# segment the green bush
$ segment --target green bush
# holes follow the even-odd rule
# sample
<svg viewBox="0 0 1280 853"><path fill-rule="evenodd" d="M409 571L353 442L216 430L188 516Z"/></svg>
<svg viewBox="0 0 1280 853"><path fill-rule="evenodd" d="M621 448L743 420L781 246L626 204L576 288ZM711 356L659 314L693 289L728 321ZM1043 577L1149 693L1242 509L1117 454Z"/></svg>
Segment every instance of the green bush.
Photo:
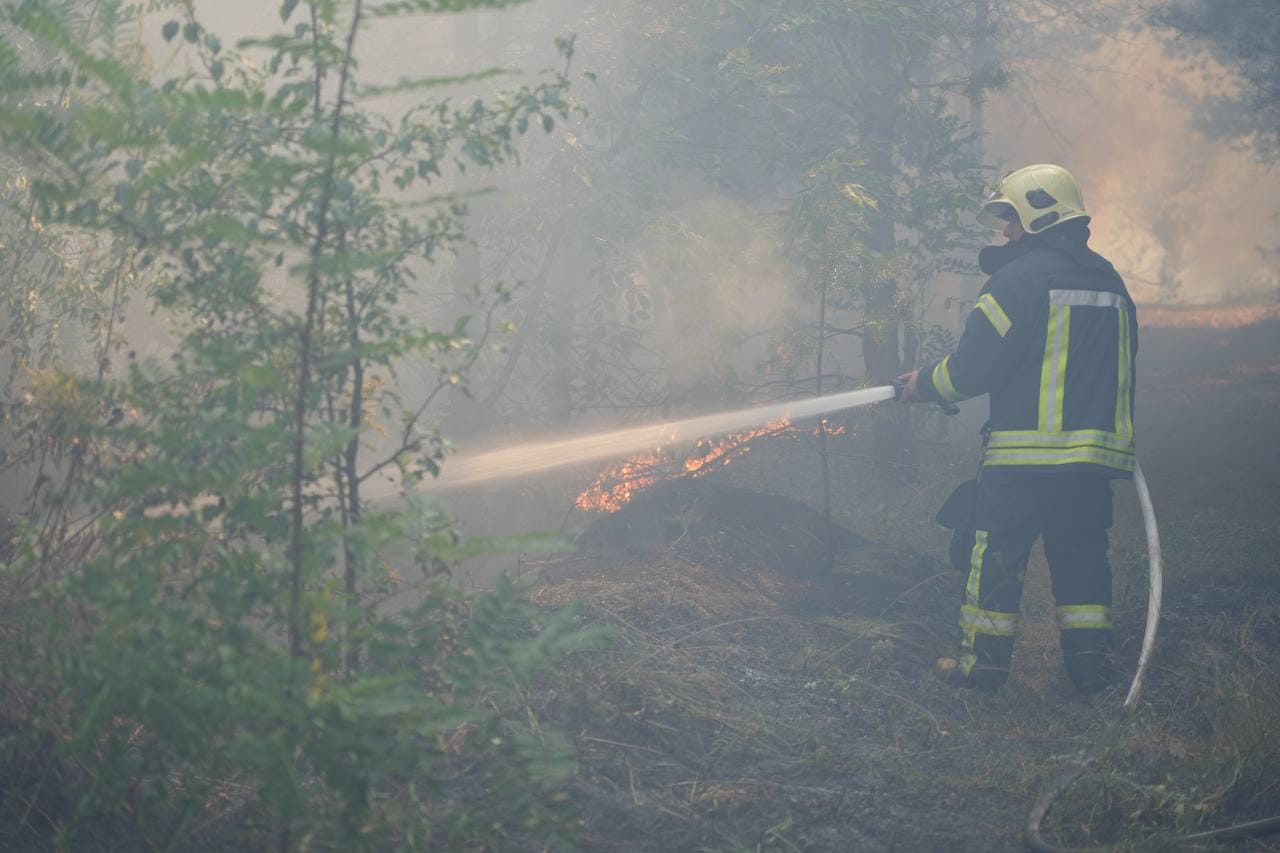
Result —
<svg viewBox="0 0 1280 853"><path fill-rule="evenodd" d="M58 365L29 373L10 425L36 481L31 507L0 574L4 639L5 846L146 846L356 850L568 844L575 824L558 787L572 769L567 752L521 707L521 694L533 671L585 640L567 615L539 616L508 583L487 594L464 596L438 570L456 539L445 516L410 499L416 485L439 470L445 445L426 420L437 390L457 384L488 332L422 330L405 312L416 269L462 235L463 201L430 188L447 169L508 161L520 134L565 116L570 41L560 44L567 67L546 82L507 93L492 103L425 102L393 122L363 107L354 54L368 16L432 10L436 3L283 3L286 32L228 48L190 16L164 24L163 37L186 46L199 70L157 85L69 26L64 5L29 0L6 10L0 138L7 154L31 164L32 225L79 239L106 240L123 268L133 269L177 341L166 359L133 357L87 376ZM377 512L364 495L371 476L395 473L410 509ZM436 390L397 395L395 371L412 359L425 360L440 376ZM60 57L64 74L35 70L25 59L32 45ZM407 551L421 579L409 584L390 566ZM448 80L419 80L398 88L426 91ZM490 314L507 296L500 288L489 298Z"/></svg>

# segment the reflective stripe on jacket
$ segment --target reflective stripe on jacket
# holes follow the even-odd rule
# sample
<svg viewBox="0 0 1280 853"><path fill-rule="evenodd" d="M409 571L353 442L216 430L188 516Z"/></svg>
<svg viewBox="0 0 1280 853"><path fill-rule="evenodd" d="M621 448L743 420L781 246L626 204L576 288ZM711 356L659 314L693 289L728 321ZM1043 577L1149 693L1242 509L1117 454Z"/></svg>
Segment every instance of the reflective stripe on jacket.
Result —
<svg viewBox="0 0 1280 853"><path fill-rule="evenodd" d="M923 398L952 403L990 393L990 437L985 450L985 465L1050 471L1094 469L1113 477L1131 477L1135 462L1134 377L1138 332L1136 310L1123 282L1109 262L1087 248L1087 227L1069 228L1070 222L1041 235L1029 236L1000 249L1008 257L984 286L954 353L921 369L917 385Z"/></svg>

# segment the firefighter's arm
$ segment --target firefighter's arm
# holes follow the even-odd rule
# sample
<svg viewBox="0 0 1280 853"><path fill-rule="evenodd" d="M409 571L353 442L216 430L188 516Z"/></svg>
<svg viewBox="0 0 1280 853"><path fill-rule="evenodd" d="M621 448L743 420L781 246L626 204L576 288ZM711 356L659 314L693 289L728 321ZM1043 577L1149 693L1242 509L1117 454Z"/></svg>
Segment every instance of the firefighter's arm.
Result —
<svg viewBox="0 0 1280 853"><path fill-rule="evenodd" d="M1022 329L1017 327L1019 320L1026 322L1027 310L1020 297L1028 288L1018 288L1018 282L996 276L990 281L967 318L965 328L954 352L942 359L921 369L917 378L917 395L924 400L946 403L954 403L987 393L1000 384L1008 375L1017 358Z"/></svg>

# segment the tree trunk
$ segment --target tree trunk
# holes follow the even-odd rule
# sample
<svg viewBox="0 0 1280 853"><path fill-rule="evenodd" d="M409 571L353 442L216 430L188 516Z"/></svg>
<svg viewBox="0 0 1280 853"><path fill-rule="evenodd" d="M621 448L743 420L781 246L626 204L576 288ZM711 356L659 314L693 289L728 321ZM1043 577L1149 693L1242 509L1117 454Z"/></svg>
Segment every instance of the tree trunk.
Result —
<svg viewBox="0 0 1280 853"><path fill-rule="evenodd" d="M991 57L990 0L975 0L975 9L969 59L969 125L974 136L973 151L976 159L981 162L985 152L985 91Z"/></svg>
<svg viewBox="0 0 1280 853"><path fill-rule="evenodd" d="M870 220L866 246L877 258L875 280L866 283L864 290L867 319L871 322L862 338L864 362L868 376L878 384L888 384L901 374L904 367L901 350L902 311L899 302L899 285L889 268L897 248L894 193L898 177L895 159L895 139L901 100L905 94L894 51L892 34L880 27L873 27L868 30L864 53L866 76L869 92L860 129L863 140L868 149L867 166L873 178L879 207ZM904 476L914 470L915 444L906 407L882 407L874 421L875 452L882 464Z"/></svg>
<svg viewBox="0 0 1280 853"><path fill-rule="evenodd" d="M990 19L990 0L975 0L973 25L968 60L970 84L968 93L970 129L973 135L972 150L974 160L978 163L983 163L985 156L985 92L988 84L992 59L991 38L993 31ZM964 276L960 295L971 302L976 300L983 280L981 276Z"/></svg>
<svg viewBox="0 0 1280 853"><path fill-rule="evenodd" d="M822 566L824 574L829 574L833 571L835 555L835 540L832 516L832 499L830 470L827 452L827 418L823 417L819 422L817 434L823 489L823 510L825 530L826 549ZM815 394L820 397L824 391L824 362L825 344L828 336L827 325L827 303L828 289L836 274L835 269L823 270L823 277L820 287L820 295L818 325L819 331L816 363Z"/></svg>

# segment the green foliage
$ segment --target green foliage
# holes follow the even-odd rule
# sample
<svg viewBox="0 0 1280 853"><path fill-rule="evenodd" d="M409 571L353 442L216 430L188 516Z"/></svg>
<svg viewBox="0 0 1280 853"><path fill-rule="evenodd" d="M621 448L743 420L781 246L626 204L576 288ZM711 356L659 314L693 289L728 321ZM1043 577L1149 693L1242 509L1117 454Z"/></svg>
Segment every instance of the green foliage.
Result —
<svg viewBox="0 0 1280 853"><path fill-rule="evenodd" d="M0 192L0 260L6 271L6 286L0 290L0 370L0 399L13 405L15 385L27 370L44 368L58 361L75 363L83 369L109 358L119 341L114 322L138 280L129 258L95 235L76 234L40 218L31 188L59 173L59 162L12 149L0 151L0 166L5 176ZM0 82L6 94L2 108L10 121L24 122L54 145L53 130L29 109L41 98L85 106L87 94L77 83L75 62L7 19L0 21ZM47 4L59 16L68 35L77 42L107 47L129 63L136 61L138 47L127 35L134 14L121 2L98 2L94 10L66 1Z"/></svg>
<svg viewBox="0 0 1280 853"><path fill-rule="evenodd" d="M146 278L148 300L175 337L166 359L131 356L120 369L89 373L54 367L28 375L14 429L26 441L23 461L40 473L25 534L0 574L8 600L7 690L20 699L5 715L30 734L12 744L56 743L45 767L71 767L65 808L51 817L61 845L79 847L109 824L148 848L187 848L234 814L241 848L375 850L569 843L573 822L556 790L571 768L554 739L510 712L535 669L584 641L568 615L538 617L507 583L486 595L464 596L438 575L441 562L461 549L438 509L379 510L366 496L374 474L393 474L405 494L440 468L445 444L428 420L435 393L460 381L489 330L424 331L403 310L418 269L462 238L466 201L432 187L445 172L506 163L523 133L565 117L570 41L561 42L564 69L491 102L424 102L392 122L364 105L383 91L359 84L355 48L369 15L511 5L479 1L438 4L314 3L289 32L228 48L189 14L164 23L161 34L191 53L194 72L155 83L105 43L80 37L62 6L30 0L5 11L10 29L0 55L20 55L28 42L57 58L58 76L10 62L0 124L4 155L35 165L26 188L34 222L72 242L96 240ZM397 373L415 362L436 373L436 390L407 402L395 392ZM488 76L482 71L402 84L404 92ZM50 106L51 88L64 86L77 93ZM301 4L285 2L280 16L287 23ZM490 313L507 298L501 287L490 296Z"/></svg>

